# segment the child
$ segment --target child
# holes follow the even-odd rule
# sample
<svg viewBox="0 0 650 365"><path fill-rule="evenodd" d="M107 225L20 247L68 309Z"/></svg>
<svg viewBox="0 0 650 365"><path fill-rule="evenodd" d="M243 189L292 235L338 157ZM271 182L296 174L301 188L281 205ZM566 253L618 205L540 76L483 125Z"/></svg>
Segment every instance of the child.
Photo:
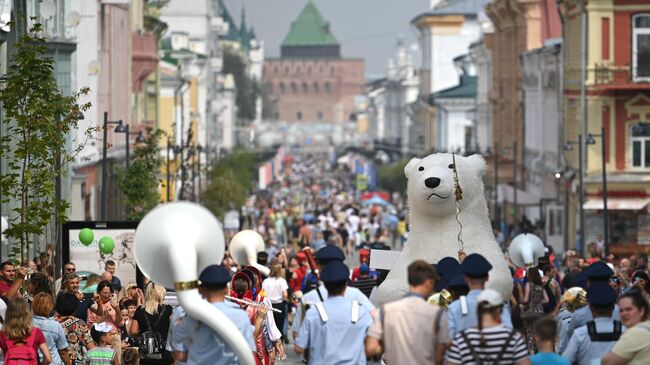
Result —
<svg viewBox="0 0 650 365"><path fill-rule="evenodd" d="M530 358L532 365L570 365L569 361L555 352L555 345L557 338L557 326L556 321L551 317L547 316L541 318L534 323L533 328L533 336L539 352Z"/></svg>
<svg viewBox="0 0 650 365"><path fill-rule="evenodd" d="M116 350L110 347L113 342L113 334L111 336L112 326L104 322L94 324L91 330L91 335L97 346L87 352L88 365L119 365L119 359L116 355Z"/></svg>
<svg viewBox="0 0 650 365"><path fill-rule="evenodd" d="M133 347L129 347L123 352L122 357L122 365L138 365L140 364L139 357L139 353L137 348Z"/></svg>

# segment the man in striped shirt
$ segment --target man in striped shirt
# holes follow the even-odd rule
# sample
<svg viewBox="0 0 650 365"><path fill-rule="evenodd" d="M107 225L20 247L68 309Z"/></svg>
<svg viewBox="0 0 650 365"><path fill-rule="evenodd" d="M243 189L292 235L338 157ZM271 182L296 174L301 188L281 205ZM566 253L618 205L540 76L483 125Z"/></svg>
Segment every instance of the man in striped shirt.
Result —
<svg viewBox="0 0 650 365"><path fill-rule="evenodd" d="M447 358L446 365L459 364L467 365L489 364L510 365L530 365L526 343L521 335L501 323L501 316L503 309L503 299L499 293L491 289L484 289L477 298L478 304L478 328L467 329L456 334L451 345L446 354Z"/></svg>

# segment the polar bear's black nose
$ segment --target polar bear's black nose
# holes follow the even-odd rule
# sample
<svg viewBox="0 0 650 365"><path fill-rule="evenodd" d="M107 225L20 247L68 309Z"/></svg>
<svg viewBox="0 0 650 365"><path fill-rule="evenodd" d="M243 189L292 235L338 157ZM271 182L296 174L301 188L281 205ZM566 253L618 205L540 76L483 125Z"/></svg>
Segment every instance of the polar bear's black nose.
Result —
<svg viewBox="0 0 650 365"><path fill-rule="evenodd" d="M425 179L425 186L428 188L435 188L439 186L442 179L434 177L430 177L430 178Z"/></svg>

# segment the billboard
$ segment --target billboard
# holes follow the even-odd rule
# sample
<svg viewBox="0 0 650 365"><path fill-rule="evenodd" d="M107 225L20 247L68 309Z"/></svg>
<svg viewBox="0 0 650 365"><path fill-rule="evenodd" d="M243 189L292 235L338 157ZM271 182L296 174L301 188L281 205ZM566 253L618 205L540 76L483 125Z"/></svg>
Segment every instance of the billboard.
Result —
<svg viewBox="0 0 650 365"><path fill-rule="evenodd" d="M137 268L134 253L134 240L135 232L138 222L106 222L84 221L71 221L63 224L62 235L62 254L64 262L74 262L77 272L86 271L100 275L104 272L105 262L111 259L117 265L115 274L125 286L128 282L136 282ZM111 237L115 243L113 253L105 254L100 252L98 244L100 239L106 236ZM84 227L92 230L94 234L93 242L87 246L81 243L79 239L79 233Z"/></svg>

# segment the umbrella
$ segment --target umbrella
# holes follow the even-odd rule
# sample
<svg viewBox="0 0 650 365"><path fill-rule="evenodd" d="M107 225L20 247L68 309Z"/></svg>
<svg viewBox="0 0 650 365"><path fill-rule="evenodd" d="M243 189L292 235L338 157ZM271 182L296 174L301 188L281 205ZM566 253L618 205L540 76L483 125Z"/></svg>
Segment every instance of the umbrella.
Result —
<svg viewBox="0 0 650 365"><path fill-rule="evenodd" d="M369 205L380 205L384 206L388 205L388 202L378 196L375 196L370 199L365 201L364 204Z"/></svg>

